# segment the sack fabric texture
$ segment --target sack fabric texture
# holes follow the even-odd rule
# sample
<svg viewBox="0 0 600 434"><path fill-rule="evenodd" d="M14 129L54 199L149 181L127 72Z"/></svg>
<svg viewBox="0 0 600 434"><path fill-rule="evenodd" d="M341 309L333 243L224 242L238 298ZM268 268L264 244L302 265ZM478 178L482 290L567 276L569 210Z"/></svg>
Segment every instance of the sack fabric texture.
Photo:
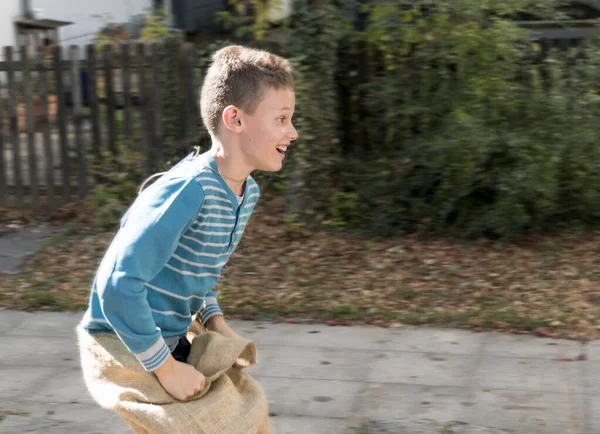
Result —
<svg viewBox="0 0 600 434"><path fill-rule="evenodd" d="M155 374L145 370L114 333L98 333L90 334L79 326L77 332L84 380L89 391L101 407L117 412L137 434L174 434L178 433L219 434L270 434L270 427L267 398L260 384L244 371L245 367L257 364L257 349L255 343L245 339L231 339L214 332L206 331L195 319L188 334L192 344L187 363L191 364L206 377L206 386L203 391L183 401L173 398L164 390Z"/></svg>

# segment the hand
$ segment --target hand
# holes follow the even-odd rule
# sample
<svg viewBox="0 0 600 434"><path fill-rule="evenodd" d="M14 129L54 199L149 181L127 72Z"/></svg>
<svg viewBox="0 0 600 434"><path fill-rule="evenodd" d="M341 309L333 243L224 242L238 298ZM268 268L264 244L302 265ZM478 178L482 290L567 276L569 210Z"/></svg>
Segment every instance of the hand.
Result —
<svg viewBox="0 0 600 434"><path fill-rule="evenodd" d="M206 383L205 376L191 365L177 361L170 354L169 357L159 368L154 371L164 389L174 398L182 401L204 390Z"/></svg>

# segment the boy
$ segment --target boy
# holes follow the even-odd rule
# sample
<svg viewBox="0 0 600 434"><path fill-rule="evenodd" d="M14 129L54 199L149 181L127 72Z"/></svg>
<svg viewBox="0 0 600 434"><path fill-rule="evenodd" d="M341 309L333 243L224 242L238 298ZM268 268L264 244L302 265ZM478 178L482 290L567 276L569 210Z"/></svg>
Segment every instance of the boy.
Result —
<svg viewBox="0 0 600 434"><path fill-rule="evenodd" d="M237 246L259 196L259 187L250 175L253 170L276 171L281 169L286 150L298 135L292 123L295 103L294 83L291 68L287 61L270 53L240 46L230 46L215 52L201 91L201 115L213 141L211 150L199 156L188 156L141 193L123 218L118 232L102 260L93 283L89 307L79 327L91 336L98 333L114 333L137 359L146 372L152 372L169 395L181 401L202 391L206 383L203 374L185 362L191 346L185 336L196 313L206 328L229 338L240 339L225 321L217 303L217 294L213 292L223 267ZM93 385L87 384L94 396Z"/></svg>

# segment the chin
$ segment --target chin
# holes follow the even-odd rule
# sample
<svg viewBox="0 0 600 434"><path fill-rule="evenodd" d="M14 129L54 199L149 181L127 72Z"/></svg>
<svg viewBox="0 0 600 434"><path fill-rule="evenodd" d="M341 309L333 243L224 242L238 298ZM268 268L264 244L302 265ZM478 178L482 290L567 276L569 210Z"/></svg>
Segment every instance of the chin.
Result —
<svg viewBox="0 0 600 434"><path fill-rule="evenodd" d="M277 172L281 170L283 166L282 162L278 163L270 164L266 164L258 168L258 170L266 172Z"/></svg>

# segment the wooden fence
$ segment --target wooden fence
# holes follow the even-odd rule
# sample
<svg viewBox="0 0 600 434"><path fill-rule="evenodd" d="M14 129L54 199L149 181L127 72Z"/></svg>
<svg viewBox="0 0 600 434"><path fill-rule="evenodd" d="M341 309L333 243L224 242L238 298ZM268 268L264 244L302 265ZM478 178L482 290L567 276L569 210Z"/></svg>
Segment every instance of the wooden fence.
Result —
<svg viewBox="0 0 600 434"><path fill-rule="evenodd" d="M76 46L54 48L53 56L30 56L24 48L4 47L4 61L0 63L0 208L12 207L55 208L62 204L85 197L93 180L90 174L90 156L100 156L103 149L116 156L122 143L129 143L146 156L148 172L164 159L164 138L161 96L163 83L165 47L157 43L148 44L136 43L117 46L107 45L101 48L90 45L83 50ZM180 124L175 125L185 143L191 142L198 134L199 111L198 104L198 73L194 46L184 43L173 58L178 60L168 67L176 70L174 96L182 109Z"/></svg>

